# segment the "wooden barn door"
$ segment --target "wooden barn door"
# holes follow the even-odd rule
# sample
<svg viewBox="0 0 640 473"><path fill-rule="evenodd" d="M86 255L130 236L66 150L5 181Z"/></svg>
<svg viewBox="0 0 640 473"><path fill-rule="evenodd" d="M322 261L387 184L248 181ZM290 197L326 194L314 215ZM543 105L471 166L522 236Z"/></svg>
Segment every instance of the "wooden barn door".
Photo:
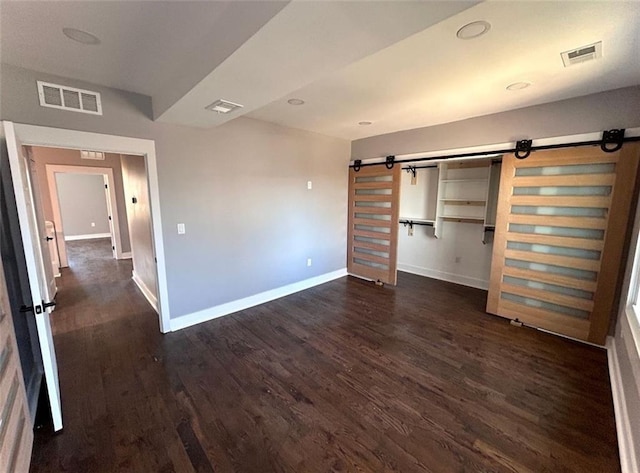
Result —
<svg viewBox="0 0 640 473"><path fill-rule="evenodd" d="M347 268L349 274L360 277L393 285L397 283L397 241L399 210L400 177L401 167L396 165L390 170L383 165L364 167L357 172L351 167L349 171L349 206Z"/></svg>
<svg viewBox="0 0 640 473"><path fill-rule="evenodd" d="M630 214L638 170L639 145L628 143L615 153L606 153L597 147L570 148L535 152L525 160L516 159L514 155L505 156L503 160L487 312L521 321L527 324L597 344L604 344L621 276L627 230L633 223Z"/></svg>

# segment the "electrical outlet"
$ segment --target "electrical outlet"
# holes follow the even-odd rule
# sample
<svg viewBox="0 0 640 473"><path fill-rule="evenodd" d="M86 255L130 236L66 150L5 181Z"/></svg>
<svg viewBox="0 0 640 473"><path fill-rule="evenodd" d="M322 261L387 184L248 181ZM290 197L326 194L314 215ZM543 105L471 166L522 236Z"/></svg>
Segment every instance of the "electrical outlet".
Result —
<svg viewBox="0 0 640 473"><path fill-rule="evenodd" d="M308 180L310 181L307 181L307 189L310 190L312 189L312 181Z"/></svg>
<svg viewBox="0 0 640 473"><path fill-rule="evenodd" d="M95 222L91 222L91 227L95 227L96 226Z"/></svg>
<svg viewBox="0 0 640 473"><path fill-rule="evenodd" d="M186 232L185 224L183 223L178 223L177 226L177 230L178 234L185 234Z"/></svg>
<svg viewBox="0 0 640 473"><path fill-rule="evenodd" d="M307 258L307 267L311 267L312 265L312 260L311 258Z"/></svg>

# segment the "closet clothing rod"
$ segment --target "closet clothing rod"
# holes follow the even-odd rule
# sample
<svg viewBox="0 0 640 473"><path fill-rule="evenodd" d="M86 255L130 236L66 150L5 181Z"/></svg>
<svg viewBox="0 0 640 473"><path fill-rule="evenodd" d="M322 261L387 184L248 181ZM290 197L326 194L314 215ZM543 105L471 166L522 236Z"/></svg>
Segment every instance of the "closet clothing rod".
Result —
<svg viewBox="0 0 640 473"><path fill-rule="evenodd" d="M613 129L615 130L604 131L602 140L595 140L546 145L532 146L532 140L521 140L516 143L516 147L507 149L484 151L473 152L458 154L452 154L421 158L410 158L395 160L395 156L388 156L386 162L366 163L362 163L360 159L348 166L357 172L361 167L385 165L389 170L395 164L454 159L473 157L479 157L491 155L515 153L517 158L524 159L529 156L532 151L556 149L585 146L594 146L599 145L604 151L613 152L621 148L624 143L640 141L640 136L632 137L624 137L624 129Z"/></svg>
<svg viewBox="0 0 640 473"><path fill-rule="evenodd" d="M408 171L418 169L432 168L436 168L439 167L435 164L431 165L417 166L411 166L403 167L402 169ZM381 163L379 164L383 164L385 163ZM401 161L396 161L399 162Z"/></svg>
<svg viewBox="0 0 640 473"><path fill-rule="evenodd" d="M433 227L434 223L432 222L421 221L417 221L406 219L400 219L399 223L405 225L413 226L414 225L418 225L429 226Z"/></svg>

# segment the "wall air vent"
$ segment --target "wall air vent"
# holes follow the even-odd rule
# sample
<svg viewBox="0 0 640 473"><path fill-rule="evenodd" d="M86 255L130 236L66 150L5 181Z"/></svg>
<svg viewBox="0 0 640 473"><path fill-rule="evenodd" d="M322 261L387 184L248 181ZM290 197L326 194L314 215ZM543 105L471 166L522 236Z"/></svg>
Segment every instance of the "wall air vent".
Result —
<svg viewBox="0 0 640 473"><path fill-rule="evenodd" d="M602 57L602 43L600 40L599 42L584 46L568 51L562 52L561 55L565 68L566 67L582 63Z"/></svg>
<svg viewBox="0 0 640 473"><path fill-rule="evenodd" d="M97 115L102 115L101 98L98 92L91 91L54 84L41 81L37 81L39 98L41 106Z"/></svg>
<svg viewBox="0 0 640 473"><path fill-rule="evenodd" d="M229 113L235 110L243 107L242 105L224 100L220 99L205 107L205 109L211 111L224 114Z"/></svg>
<svg viewBox="0 0 640 473"><path fill-rule="evenodd" d="M99 151L81 150L81 159L96 160L105 160L105 155L104 153Z"/></svg>

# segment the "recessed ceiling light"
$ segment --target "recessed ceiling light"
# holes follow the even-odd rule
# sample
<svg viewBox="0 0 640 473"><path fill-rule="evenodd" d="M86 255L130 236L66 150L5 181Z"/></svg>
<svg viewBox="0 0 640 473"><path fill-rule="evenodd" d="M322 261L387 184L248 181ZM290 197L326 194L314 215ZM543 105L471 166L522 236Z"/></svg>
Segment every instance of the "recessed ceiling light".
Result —
<svg viewBox="0 0 640 473"><path fill-rule="evenodd" d="M82 44L89 45L97 45L101 43L99 38L92 34L78 29L66 27L62 29L63 34L72 40Z"/></svg>
<svg viewBox="0 0 640 473"><path fill-rule="evenodd" d="M457 31L456 36L460 39L467 40L476 38L487 33L491 29L491 25L486 21L481 20L472 22L463 26Z"/></svg>
<svg viewBox="0 0 640 473"><path fill-rule="evenodd" d="M367 126L372 124L374 122L368 121L361 121L357 123L362 126Z"/></svg>
<svg viewBox="0 0 640 473"><path fill-rule="evenodd" d="M306 102L304 100L295 98L292 98L287 101L289 105L294 105L299 106L297 105L302 105Z"/></svg>
<svg viewBox="0 0 640 473"><path fill-rule="evenodd" d="M517 90L521 90L530 87L532 84L528 82L516 82L507 86L506 89L512 91Z"/></svg>

